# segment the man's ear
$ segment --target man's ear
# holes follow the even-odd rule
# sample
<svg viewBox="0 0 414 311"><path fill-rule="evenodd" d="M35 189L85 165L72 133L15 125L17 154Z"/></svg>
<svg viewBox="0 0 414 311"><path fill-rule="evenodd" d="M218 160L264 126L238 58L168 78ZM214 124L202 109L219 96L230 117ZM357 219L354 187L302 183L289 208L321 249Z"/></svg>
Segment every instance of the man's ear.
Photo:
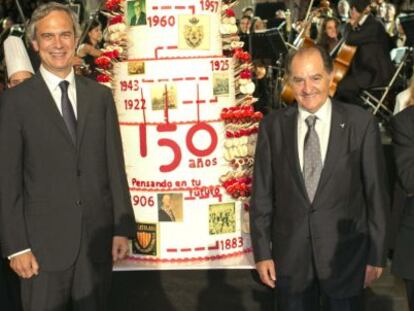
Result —
<svg viewBox="0 0 414 311"><path fill-rule="evenodd" d="M39 51L39 47L37 41L36 40L32 40L31 43L33 48L37 53Z"/></svg>

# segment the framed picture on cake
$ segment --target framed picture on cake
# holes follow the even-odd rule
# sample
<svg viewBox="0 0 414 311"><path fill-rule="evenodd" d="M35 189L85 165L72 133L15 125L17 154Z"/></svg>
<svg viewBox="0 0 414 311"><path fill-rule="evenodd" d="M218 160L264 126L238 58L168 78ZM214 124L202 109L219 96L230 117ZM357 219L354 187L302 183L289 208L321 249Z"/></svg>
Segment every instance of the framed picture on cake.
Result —
<svg viewBox="0 0 414 311"><path fill-rule="evenodd" d="M190 50L206 50L210 49L210 20L209 16L203 15L179 15L179 30L178 28L179 36L178 45L179 49Z"/></svg>
<svg viewBox="0 0 414 311"><path fill-rule="evenodd" d="M145 62L141 61L129 61L128 64L128 75L140 75L145 74Z"/></svg>
<svg viewBox="0 0 414 311"><path fill-rule="evenodd" d="M183 197L182 193L157 193L158 207L158 211L159 221L176 222L182 222L183 218Z"/></svg>
<svg viewBox="0 0 414 311"><path fill-rule="evenodd" d="M169 109L177 109L177 89L175 84L154 84L151 89L151 106L153 111Z"/></svg>
<svg viewBox="0 0 414 311"><path fill-rule="evenodd" d="M126 3L126 20L128 25L131 26L142 26L147 24L146 13L146 0L128 0Z"/></svg>

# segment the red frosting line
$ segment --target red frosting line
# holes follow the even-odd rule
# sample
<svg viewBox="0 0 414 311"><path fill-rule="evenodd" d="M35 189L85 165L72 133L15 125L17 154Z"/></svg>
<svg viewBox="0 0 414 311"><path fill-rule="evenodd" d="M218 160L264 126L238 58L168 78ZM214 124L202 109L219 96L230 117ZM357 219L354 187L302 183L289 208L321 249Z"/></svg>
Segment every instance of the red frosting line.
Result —
<svg viewBox="0 0 414 311"><path fill-rule="evenodd" d="M220 260L222 259L240 256L244 254L247 254L252 252L252 248L249 248L242 251L237 252L228 254L223 254L210 256L198 257L192 257L176 258L166 259L150 257L137 257L129 256L127 260L132 261L140 262L163 263L182 263L186 262L209 261Z"/></svg>

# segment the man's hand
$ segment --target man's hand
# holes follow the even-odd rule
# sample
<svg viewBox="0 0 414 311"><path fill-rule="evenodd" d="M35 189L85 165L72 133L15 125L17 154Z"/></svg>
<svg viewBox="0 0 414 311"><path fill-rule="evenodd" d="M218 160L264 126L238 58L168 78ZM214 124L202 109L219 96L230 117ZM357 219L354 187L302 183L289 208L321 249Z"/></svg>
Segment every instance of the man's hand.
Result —
<svg viewBox="0 0 414 311"><path fill-rule="evenodd" d="M369 265L366 266L364 285L364 288L369 287L371 283L377 279L382 275L383 269L382 267L377 267Z"/></svg>
<svg viewBox="0 0 414 311"><path fill-rule="evenodd" d="M276 284L276 277L275 264L273 260L264 260L256 263L256 269L259 274L261 281L266 285L272 288L275 288Z"/></svg>
<svg viewBox="0 0 414 311"><path fill-rule="evenodd" d="M112 252L113 262L115 262L126 258L129 252L129 249L128 238L120 236L114 236L113 239L112 248Z"/></svg>
<svg viewBox="0 0 414 311"><path fill-rule="evenodd" d="M37 261L35 257L31 251L29 251L22 254L18 255L15 256L10 259L10 267L17 273L19 277L23 278L28 279L39 273L39 266Z"/></svg>

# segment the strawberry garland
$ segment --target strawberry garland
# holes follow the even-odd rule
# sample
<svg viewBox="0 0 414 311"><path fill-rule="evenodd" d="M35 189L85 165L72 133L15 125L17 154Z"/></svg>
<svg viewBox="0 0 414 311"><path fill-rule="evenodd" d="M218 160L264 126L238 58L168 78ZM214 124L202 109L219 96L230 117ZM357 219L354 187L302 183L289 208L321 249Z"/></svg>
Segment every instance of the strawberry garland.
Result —
<svg viewBox="0 0 414 311"><path fill-rule="evenodd" d="M97 77L97 81L110 87L113 80L113 74L114 64L127 58L127 48L128 44L127 39L127 27L124 21L124 10L125 0L107 0L104 7L106 9L102 13L108 17L108 26L105 30L104 35L105 46L104 44L103 54L95 59L95 63L98 67L97 69L100 74Z"/></svg>
<svg viewBox="0 0 414 311"><path fill-rule="evenodd" d="M249 203L252 187L252 178L255 148L259 122L263 117L262 112L255 112L252 105L254 102L252 95L255 89L255 85L252 81L252 66L250 54L242 49L244 44L240 39L235 21L235 14L232 8L239 1L231 0L224 0L222 7L222 24L220 28L223 42L223 54L233 58L236 95L236 106L222 109L221 118L225 124L224 159L228 162L229 169L226 174L220 177L221 184L232 198L242 201L244 211L242 219L242 230L247 233L249 232L249 219L248 215Z"/></svg>

